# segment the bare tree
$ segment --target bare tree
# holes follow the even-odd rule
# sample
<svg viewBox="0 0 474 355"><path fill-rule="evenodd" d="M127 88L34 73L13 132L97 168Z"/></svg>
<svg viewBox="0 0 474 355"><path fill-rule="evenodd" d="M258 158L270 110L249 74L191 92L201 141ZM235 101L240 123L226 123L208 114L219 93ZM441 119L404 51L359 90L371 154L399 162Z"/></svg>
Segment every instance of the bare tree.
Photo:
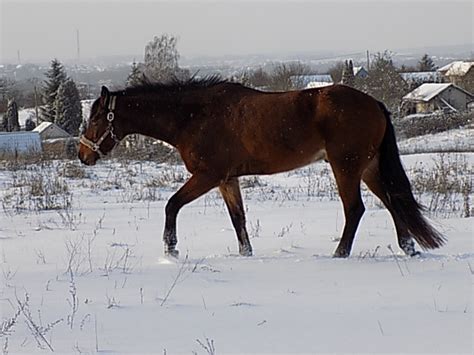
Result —
<svg viewBox="0 0 474 355"><path fill-rule="evenodd" d="M158 82L169 81L170 79L177 78L182 79L189 76L189 72L180 68L178 64L179 57L179 53L177 49L177 44L178 40L177 37L171 35L163 34L164 35L154 37L153 40L148 43L145 48L144 65L144 74L149 80Z"/></svg>
<svg viewBox="0 0 474 355"><path fill-rule="evenodd" d="M310 67L298 61L298 62L281 63L276 66L271 75L270 86L271 90L282 91L286 91L294 89L300 86L304 75L308 75L311 71Z"/></svg>
<svg viewBox="0 0 474 355"><path fill-rule="evenodd" d="M254 70L248 70L243 72L234 79L235 81L239 82L244 85L255 88L267 88L271 83L271 78L269 74L261 67Z"/></svg>
<svg viewBox="0 0 474 355"><path fill-rule="evenodd" d="M335 64L328 69L328 73L330 74L332 79L334 83L340 83L342 80L342 75L345 65L345 63L341 61Z"/></svg>

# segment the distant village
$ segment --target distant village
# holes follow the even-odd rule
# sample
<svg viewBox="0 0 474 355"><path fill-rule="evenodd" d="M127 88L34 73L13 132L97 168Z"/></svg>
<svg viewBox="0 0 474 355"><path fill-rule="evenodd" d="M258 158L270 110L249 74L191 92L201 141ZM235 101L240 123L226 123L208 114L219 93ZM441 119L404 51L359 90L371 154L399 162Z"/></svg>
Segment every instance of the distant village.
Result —
<svg viewBox="0 0 474 355"><path fill-rule="evenodd" d="M436 111L441 111L445 113L463 111L474 111L474 61L454 61L436 70L430 71L405 72L399 73L411 91L403 96L400 110L403 115L421 113L421 114L432 113ZM295 76L294 80L301 80L301 87L308 88L322 87L335 84L330 74L317 75ZM357 79L365 79L369 76L369 72L362 66L352 66L353 76ZM345 84L344 74L340 83Z"/></svg>

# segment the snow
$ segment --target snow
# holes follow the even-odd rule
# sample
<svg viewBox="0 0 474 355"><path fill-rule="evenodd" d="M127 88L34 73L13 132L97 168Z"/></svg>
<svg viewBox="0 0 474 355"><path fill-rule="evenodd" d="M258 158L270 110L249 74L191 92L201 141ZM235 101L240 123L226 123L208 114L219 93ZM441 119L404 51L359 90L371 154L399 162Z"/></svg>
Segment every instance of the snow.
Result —
<svg viewBox="0 0 474 355"><path fill-rule="evenodd" d="M33 131L38 132L42 132L48 128L49 127L53 125L53 123L51 122L42 122L36 127L35 128Z"/></svg>
<svg viewBox="0 0 474 355"><path fill-rule="evenodd" d="M473 65L474 67L474 62L470 61L455 61L437 70L440 72L443 72L445 76L464 76L470 70Z"/></svg>
<svg viewBox="0 0 474 355"><path fill-rule="evenodd" d="M36 119L35 108L25 108L18 111L19 115L19 119L20 127L24 127L25 125L26 120L31 117L35 123ZM83 119L85 120L89 119L90 109L94 100L83 100L81 101L82 107Z"/></svg>
<svg viewBox="0 0 474 355"><path fill-rule="evenodd" d="M34 108L28 108L26 109L22 109L18 110L19 117L19 121L20 127L25 127L25 123L27 119L31 117L32 118L34 122L36 122L35 117L36 117L35 110Z"/></svg>
<svg viewBox="0 0 474 355"><path fill-rule="evenodd" d="M405 81L420 82L439 82L443 79L440 73L435 71L431 72L429 71L427 72L408 72L402 73L400 74Z"/></svg>
<svg viewBox="0 0 474 355"><path fill-rule="evenodd" d="M449 244L441 249L425 253L419 258L408 258L400 254L389 215L371 194L364 192L366 211L357 235L351 257L344 260L331 258L343 225L342 211L328 163L318 163L292 172L246 180L243 190L254 257L246 258L237 255L237 242L224 204L215 190L185 207L178 218L180 261L164 258L161 238L166 200L181 185L186 173L184 167L142 162L104 161L93 167L82 167L86 178L63 178L65 162L54 162L37 167L46 178L64 180L72 194L72 209L15 213L8 209L5 197L23 174L35 173L35 166L26 166L15 171L0 170L0 197L4 206L0 226L2 280L0 284L0 308L3 320L13 317L18 308L17 299L23 302L27 293L32 322L47 328L48 324L60 320L44 337L56 352L151 353L208 353L199 343L213 342L217 353L472 353L472 278L474 263L472 244L472 218L461 218L458 212L430 216L435 226L448 236ZM12 353L47 352L46 341L38 340L45 350L39 349L34 333L25 323L27 317L22 313L8 336L8 350ZM427 170L435 167L439 154L420 154L402 157L411 179L421 164ZM450 154L462 158L472 167L474 153ZM2 336L0 342L4 347L6 337ZM67 272L69 264L73 273Z"/></svg>
<svg viewBox="0 0 474 355"><path fill-rule="evenodd" d="M308 88L308 86L312 83L325 83L327 87L327 85L332 85L333 83L332 77L328 74L316 74L312 75L295 75L290 78L292 82L302 86L303 87ZM320 87L318 86L311 86L314 87Z"/></svg>
<svg viewBox="0 0 474 355"><path fill-rule="evenodd" d="M314 88L324 87L333 85L333 83L327 82L321 82L311 81L313 82L309 82L306 86L305 89L309 89Z"/></svg>
<svg viewBox="0 0 474 355"><path fill-rule="evenodd" d="M412 154L424 152L472 152L474 145L474 126L465 127L451 130L435 134L430 134L418 137L411 138L398 142L399 151L403 154ZM418 114L421 118L423 115Z"/></svg>
<svg viewBox="0 0 474 355"><path fill-rule="evenodd" d="M453 85L450 83L426 83L421 85L414 90L403 97L404 100L410 100L419 101L419 100L427 102L429 101L446 89Z"/></svg>

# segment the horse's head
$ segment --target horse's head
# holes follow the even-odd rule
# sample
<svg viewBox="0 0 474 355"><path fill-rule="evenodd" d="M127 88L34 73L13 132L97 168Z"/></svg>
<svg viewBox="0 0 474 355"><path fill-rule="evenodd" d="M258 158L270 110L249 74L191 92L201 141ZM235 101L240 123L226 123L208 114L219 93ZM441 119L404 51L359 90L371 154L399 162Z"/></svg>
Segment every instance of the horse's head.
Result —
<svg viewBox="0 0 474 355"><path fill-rule="evenodd" d="M120 140L116 134L115 128L116 124L115 119L115 111L116 96L112 96L107 88L102 86L101 96L93 103L86 129L81 136L78 156L82 163L89 165L94 165L99 158L106 155L118 144Z"/></svg>

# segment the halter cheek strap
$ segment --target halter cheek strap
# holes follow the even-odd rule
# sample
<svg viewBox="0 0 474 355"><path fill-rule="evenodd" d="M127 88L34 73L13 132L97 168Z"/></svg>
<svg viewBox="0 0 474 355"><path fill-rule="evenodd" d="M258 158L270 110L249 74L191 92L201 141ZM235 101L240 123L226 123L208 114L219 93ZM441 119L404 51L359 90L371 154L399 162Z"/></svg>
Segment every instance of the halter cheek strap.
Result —
<svg viewBox="0 0 474 355"><path fill-rule="evenodd" d="M110 135L114 142L114 148L120 141L114 132L113 122L115 117L113 112L115 108L116 102L116 96L111 96L108 107L109 113L108 111L107 118L108 124L107 128L99 139L95 142L89 139L83 134L80 138L80 143L93 151L98 153L102 157L108 153L103 153L101 149L101 145L106 138Z"/></svg>

